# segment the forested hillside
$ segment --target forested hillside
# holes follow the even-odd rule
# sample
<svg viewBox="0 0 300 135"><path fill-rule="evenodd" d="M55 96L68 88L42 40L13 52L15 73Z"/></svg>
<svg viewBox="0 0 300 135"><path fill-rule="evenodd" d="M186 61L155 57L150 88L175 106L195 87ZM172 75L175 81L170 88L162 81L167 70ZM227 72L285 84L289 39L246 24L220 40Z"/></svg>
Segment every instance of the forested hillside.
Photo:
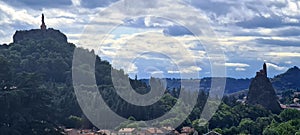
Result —
<svg viewBox="0 0 300 135"><path fill-rule="evenodd" d="M78 104L73 90L72 81L72 61L75 45L67 42L65 35L56 30L49 29L45 31L37 30L17 31L14 37L14 42L8 45L5 44L0 46L0 76L1 84L0 99L2 107L0 119L1 125L0 134L60 134L60 126L80 128L89 128L93 127L83 114ZM155 118L162 115L167 111L171 109L176 102L176 98L166 92L165 96L154 105L146 107L140 107L129 104L117 95L112 84L111 74L111 70L114 70L108 62L102 60L96 55L95 70L97 85L107 104L117 113L121 116L128 118L131 116L138 120L145 120ZM130 79L131 86L139 93L146 93L151 89L145 84L139 81ZM86 53L90 55L95 55L92 51L80 49L81 53ZM120 74L127 77L122 70L115 70ZM173 91L173 94L179 93L179 91ZM199 101L199 105L205 102ZM84 71L84 64L81 70ZM153 78L152 82L157 81ZM205 97L205 93L201 95Z"/></svg>
<svg viewBox="0 0 300 135"><path fill-rule="evenodd" d="M0 135L49 135L62 134L62 127L71 128L90 128L94 127L84 115L77 102L72 83L72 62L75 45L67 42L66 36L57 30L49 29L44 31L34 30L17 32L14 38L14 42L9 44L0 46L0 102L1 106L0 115ZM294 134L299 130L300 116L299 112L292 110L283 111L280 115L276 115L259 106L250 106L237 103L235 97L224 97L222 104L217 112L208 123L204 124L206 120L200 119L201 112L208 96L206 92L200 91L196 105L189 116L177 129L186 126L194 127L200 134L205 133L209 130L214 130L223 134L239 134L237 133L254 134L289 133ZM175 104L180 93L186 93L191 96L194 92L176 89L172 89L165 92L163 98L153 105L142 107L133 105L128 103L118 96L112 83L111 71L114 70L122 77L129 77L121 70L113 69L111 65L106 61L95 55L93 51L80 49L81 53L85 53L96 57L95 65L96 81L100 92L107 105L115 112L119 115L129 119L142 120L150 120L160 116L169 111ZM132 123L128 122L122 123L116 128L129 127L162 126L167 126L177 121L179 118L171 118L164 121L160 121L154 125L144 125L144 123ZM139 93L145 93L149 92L150 88L146 83L135 79L130 79L131 86ZM151 78L149 81L159 88L160 83L159 79ZM86 66L82 65L78 70L85 70ZM247 79L243 81L243 85L247 85ZM176 108L177 110L184 109L184 103L181 108ZM281 125L288 127L282 130ZM180 111L172 113L178 115ZM91 97L95 93L89 93Z"/></svg>

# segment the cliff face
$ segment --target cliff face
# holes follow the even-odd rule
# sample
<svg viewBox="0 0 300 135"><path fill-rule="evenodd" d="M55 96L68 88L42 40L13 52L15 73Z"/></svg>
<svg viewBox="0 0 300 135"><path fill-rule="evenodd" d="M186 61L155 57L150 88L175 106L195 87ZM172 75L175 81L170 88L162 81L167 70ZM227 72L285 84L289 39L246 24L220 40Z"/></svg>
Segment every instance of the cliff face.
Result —
<svg viewBox="0 0 300 135"><path fill-rule="evenodd" d="M246 103L253 105L260 105L267 109L272 111L274 113L280 113L281 109L279 102L274 89L271 82L270 81L265 75L261 74L257 74L250 84L249 90Z"/></svg>
<svg viewBox="0 0 300 135"><path fill-rule="evenodd" d="M32 29L34 30L17 31L16 32L13 37L13 41L14 43L18 43L24 40L28 40L29 39L37 41L42 40L49 39L53 39L57 41L58 42L62 42L67 43L67 37L62 33L58 30L50 29L40 30L42 29Z"/></svg>

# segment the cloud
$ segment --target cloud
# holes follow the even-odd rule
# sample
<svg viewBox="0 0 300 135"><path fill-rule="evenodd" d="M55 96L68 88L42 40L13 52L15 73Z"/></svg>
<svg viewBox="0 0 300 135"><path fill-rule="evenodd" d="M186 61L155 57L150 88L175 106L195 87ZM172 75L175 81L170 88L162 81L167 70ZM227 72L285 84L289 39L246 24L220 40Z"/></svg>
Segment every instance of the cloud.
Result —
<svg viewBox="0 0 300 135"><path fill-rule="evenodd" d="M298 27L289 27L286 29L284 29L276 31L275 35L280 36L285 36L283 37L292 36L300 36L300 28Z"/></svg>
<svg viewBox="0 0 300 135"><path fill-rule="evenodd" d="M180 36L189 35L193 35L193 33L186 28L182 26L174 25L175 26L171 26L169 27L164 29L163 32L165 35L172 36Z"/></svg>
<svg viewBox="0 0 300 135"><path fill-rule="evenodd" d="M123 19L124 23L123 25L128 27L145 28L164 28L174 25L172 22L166 19L158 17L151 16L147 16L145 17L130 18L126 18L124 21Z"/></svg>
<svg viewBox="0 0 300 135"><path fill-rule="evenodd" d="M243 68L251 66L250 65L243 63L225 63L225 66L228 67L236 67Z"/></svg>
<svg viewBox="0 0 300 135"><path fill-rule="evenodd" d="M278 66L278 65L270 63L267 63L266 62L267 66L279 71L287 70L287 67Z"/></svg>
<svg viewBox="0 0 300 135"><path fill-rule="evenodd" d="M284 1L275 0L269 1L240 1L210 0L206 1L196 0L184 0L190 5L179 4L175 1L169 0L163 1L155 0L144 3L140 2L142 0L125 0L133 3L128 3L109 10L108 6L117 5L116 0L94 0L90 1L86 0L59 0L54 2L46 0L46 2L36 1L32 4L33 0L18 1L16 0L9 0L8 2L0 1L0 32L1 42L11 42L14 30L25 29L39 28L40 24L40 13L45 13L47 27L58 29L63 32L68 36L70 42L74 43L78 46L91 49L99 50L101 58L111 61L126 44L131 45L128 48L131 52L124 50L124 61L135 57L137 53L145 49L156 51L164 51L181 65L184 72L195 71L199 71L193 65L197 64L201 66L201 73L209 72L210 64L206 45L214 49L215 43L224 50L226 61L243 62L241 63L227 63L228 71L232 76L243 77L247 77L253 73L252 69L247 67L258 65L257 63L265 60L283 64L288 61L298 65L300 48L299 44L300 28L299 22L300 14L295 1L290 0ZM139 65L133 65L128 67L128 72L144 72L140 70L148 66L157 64L161 65L157 71L162 71L177 74L180 70L167 67L168 64L166 59L158 60L158 58L142 57L143 63L150 63L143 67ZM198 29L198 26L205 26L207 20L209 26L206 28L212 28L214 33L219 36L215 38L199 36L200 42L183 26L189 25L192 26L191 31L196 30L203 31L204 34L206 29ZM147 13L162 14L167 11L171 12L169 15L172 20L151 16L139 16ZM118 26L123 23L115 32L108 33L100 30L113 26ZM141 36L136 36L135 34L145 32L156 32L160 35L153 34ZM171 44L176 40L181 43L182 48L176 48ZM131 11L139 17L133 18L127 16L127 11ZM103 42L103 46L99 47L100 40L105 36L109 37ZM186 24L176 24L177 20L187 20ZM173 50L185 50L190 53L179 53ZM82 34L86 29L90 32ZM153 45L155 40L158 45ZM103 13L100 17L97 13ZM161 68L167 68L163 71ZM277 73L275 69L273 74Z"/></svg>
<svg viewBox="0 0 300 135"><path fill-rule="evenodd" d="M246 69L244 68L238 68L240 67L234 69L237 71L246 71Z"/></svg>
<svg viewBox="0 0 300 135"><path fill-rule="evenodd" d="M261 16L257 16L249 20L237 22L236 25L241 27L246 28L253 29L261 27L264 28L276 28L285 26L290 25L300 25L298 24L284 23L283 20L283 18L279 16L274 16L276 15L268 17Z"/></svg>
<svg viewBox="0 0 300 135"><path fill-rule="evenodd" d="M230 10L231 7L235 5L234 3L228 3L225 1L220 1L204 0L188 0L187 2L193 6L202 10L215 13L218 15L223 15L227 14Z"/></svg>
<svg viewBox="0 0 300 135"><path fill-rule="evenodd" d="M68 6L72 5L72 1L70 0L54 0L56 1L50 0L7 0L3 1L10 5L17 7L25 7L23 6L36 9L49 8L56 8L64 6Z"/></svg>
<svg viewBox="0 0 300 135"><path fill-rule="evenodd" d="M191 66L189 67L185 67L180 70L168 70L167 73L172 74L185 74L196 73L203 70L201 69L203 68L195 66Z"/></svg>
<svg viewBox="0 0 300 135"><path fill-rule="evenodd" d="M292 64L294 62L290 61L286 61L283 63L288 64Z"/></svg>
<svg viewBox="0 0 300 135"><path fill-rule="evenodd" d="M115 2L120 1L118 0L81 0L81 5L86 8L94 8L101 7L105 7Z"/></svg>
<svg viewBox="0 0 300 135"><path fill-rule="evenodd" d="M269 56L284 57L300 57L300 53L286 52L270 52L265 55Z"/></svg>
<svg viewBox="0 0 300 135"><path fill-rule="evenodd" d="M278 28L288 26L300 26L300 24L297 20L298 19L294 19L282 16L274 15L266 17L264 16L257 16L249 20L247 20L241 21L236 23L236 25L241 27L250 29L263 28ZM297 21L290 21L292 20L296 20Z"/></svg>
<svg viewBox="0 0 300 135"><path fill-rule="evenodd" d="M259 38L254 40L256 41L254 42L261 44L273 45L284 46L296 46L296 47L300 46L300 41L290 40L286 40L270 39Z"/></svg>

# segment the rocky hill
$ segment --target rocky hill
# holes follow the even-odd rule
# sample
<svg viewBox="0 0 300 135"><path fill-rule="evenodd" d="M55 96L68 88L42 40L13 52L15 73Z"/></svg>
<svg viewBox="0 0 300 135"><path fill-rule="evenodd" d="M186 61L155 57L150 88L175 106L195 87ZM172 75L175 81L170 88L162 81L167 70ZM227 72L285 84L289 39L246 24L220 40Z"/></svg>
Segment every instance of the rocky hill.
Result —
<svg viewBox="0 0 300 135"><path fill-rule="evenodd" d="M276 90L280 91L288 89L299 89L300 87L300 70L299 68L295 66L295 67L289 69L284 73L276 76L272 79L271 80L273 85L276 89Z"/></svg>
<svg viewBox="0 0 300 135"><path fill-rule="evenodd" d="M62 33L58 30L57 30L50 28L48 29L43 30L37 29L28 30L18 31L16 32L13 37L13 41L14 43L18 43L25 40L30 40L39 41L47 39L52 39L58 42L63 43L67 43L67 37Z"/></svg>
<svg viewBox="0 0 300 135"><path fill-rule="evenodd" d="M250 85L246 103L248 104L255 105L260 105L267 109L272 111L274 113L280 113L281 109L278 99L276 95L275 90L272 85L272 84L267 76L267 73L265 67L264 69L257 73L254 79L252 80Z"/></svg>

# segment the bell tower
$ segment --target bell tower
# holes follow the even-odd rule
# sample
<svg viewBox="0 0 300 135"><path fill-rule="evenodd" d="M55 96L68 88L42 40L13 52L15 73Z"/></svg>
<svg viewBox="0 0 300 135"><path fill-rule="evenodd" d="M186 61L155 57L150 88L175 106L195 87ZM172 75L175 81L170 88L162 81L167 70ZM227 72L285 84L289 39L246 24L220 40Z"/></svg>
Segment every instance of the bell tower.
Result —
<svg viewBox="0 0 300 135"><path fill-rule="evenodd" d="M41 30L46 30L46 26L44 20L44 14L42 14L42 22L41 27L40 25Z"/></svg>

